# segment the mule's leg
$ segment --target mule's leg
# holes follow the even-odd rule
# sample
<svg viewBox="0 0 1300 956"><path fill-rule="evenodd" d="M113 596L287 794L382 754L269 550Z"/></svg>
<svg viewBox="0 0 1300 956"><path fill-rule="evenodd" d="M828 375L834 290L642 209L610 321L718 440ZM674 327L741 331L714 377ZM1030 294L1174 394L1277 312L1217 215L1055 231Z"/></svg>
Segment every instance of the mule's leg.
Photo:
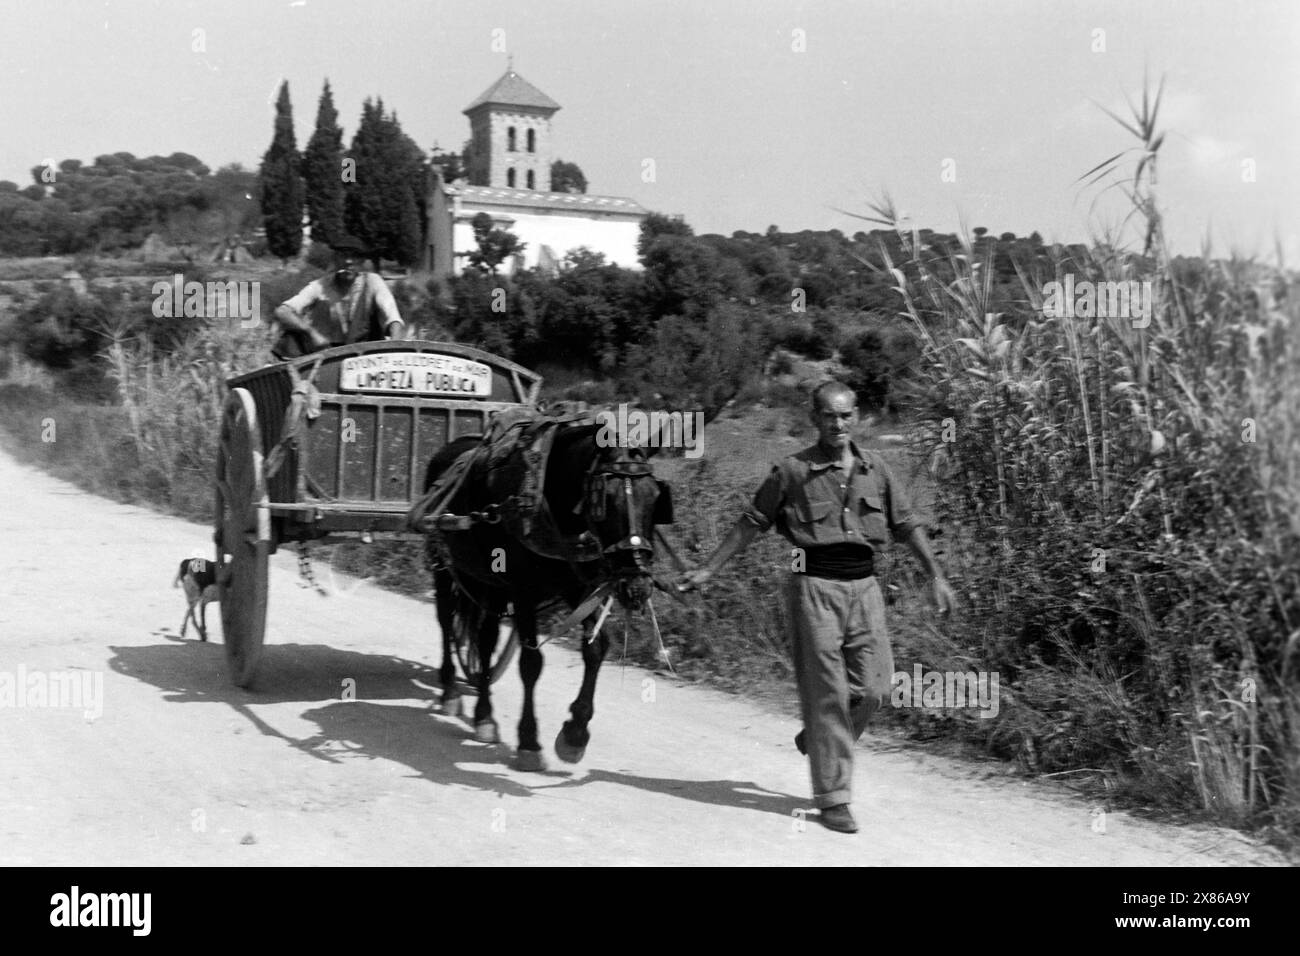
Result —
<svg viewBox="0 0 1300 956"><path fill-rule="evenodd" d="M190 605L187 609L180 632L180 635L183 639L186 633L189 621L193 614L193 605Z"/></svg>
<svg viewBox="0 0 1300 956"><path fill-rule="evenodd" d="M523 685L523 703L521 716L518 726L518 743L516 762L518 769L528 771L541 771L547 768L538 737L538 727L535 714L534 690L543 668L543 657L538 642L536 612L535 607L529 603L515 600L515 624L519 632L520 644L519 672Z"/></svg>
<svg viewBox="0 0 1300 956"><path fill-rule="evenodd" d="M440 709L443 714L456 715L459 711L461 695L456 682L456 668L453 649L453 634L454 624L453 603L455 599L453 588L453 580L449 572L441 568L434 571L436 612L442 639L442 660L439 672L439 680L442 691Z"/></svg>
<svg viewBox="0 0 1300 956"><path fill-rule="evenodd" d="M206 642L208 638L206 628L206 613L207 601L201 601L199 606L200 608L200 620L196 622L200 635L201 641Z"/></svg>
<svg viewBox="0 0 1300 956"><path fill-rule="evenodd" d="M477 681L478 697L474 712L475 738L481 742L494 744L500 741L498 726L492 715L492 708L490 695L491 677L490 663L493 659L499 635L500 617L490 610L484 609L477 637L481 673Z"/></svg>
<svg viewBox="0 0 1300 956"><path fill-rule="evenodd" d="M583 679L578 696L570 706L571 719L565 722L555 741L556 756L567 762L574 763L581 761L590 737L588 726L594 712L594 695L598 673L609 644L605 628L593 641L590 637L594 622L588 618L583 627L584 637L582 652L584 667Z"/></svg>

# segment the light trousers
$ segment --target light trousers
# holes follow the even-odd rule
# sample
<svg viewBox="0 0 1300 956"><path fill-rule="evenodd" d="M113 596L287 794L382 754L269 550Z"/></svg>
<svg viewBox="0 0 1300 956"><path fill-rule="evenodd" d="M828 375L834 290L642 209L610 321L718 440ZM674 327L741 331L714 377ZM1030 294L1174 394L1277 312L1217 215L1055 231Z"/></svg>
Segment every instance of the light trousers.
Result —
<svg viewBox="0 0 1300 956"><path fill-rule="evenodd" d="M804 726L804 739L810 763L814 803L819 809L850 802L854 743L865 729L870 718L890 692L894 663L885 623L885 603L876 577L844 581L791 573L787 582L787 604L793 628L793 653Z"/></svg>

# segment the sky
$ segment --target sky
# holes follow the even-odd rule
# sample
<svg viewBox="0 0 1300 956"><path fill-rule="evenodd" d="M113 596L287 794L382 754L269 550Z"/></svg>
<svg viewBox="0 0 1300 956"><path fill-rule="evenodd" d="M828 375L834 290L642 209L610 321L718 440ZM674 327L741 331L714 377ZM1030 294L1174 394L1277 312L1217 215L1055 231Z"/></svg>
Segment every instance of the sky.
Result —
<svg viewBox="0 0 1300 956"><path fill-rule="evenodd" d="M1127 114L1125 99L1165 79L1157 189L1175 251L1196 253L1208 237L1214 250L1272 257L1277 242L1291 266L1300 260L1300 4L1292 0L910 0L555 0L545 3L496 0L178 0L0 0L0 178L28 185L33 165L120 151L141 155L191 152L213 168L236 161L254 169L271 140L274 96L282 79L289 81L299 148L311 137L321 85L329 78L347 142L355 131L364 98L378 96L420 146L457 150L469 135L463 109L505 71L508 65L563 106L553 119L555 154L582 167L592 193L629 197L651 210L682 215L698 233L839 228L848 234L875 226L852 217L887 191L916 225L947 232L965 226L1077 242L1121 222L1120 194L1079 184L1080 175L1137 141L1101 109Z"/></svg>

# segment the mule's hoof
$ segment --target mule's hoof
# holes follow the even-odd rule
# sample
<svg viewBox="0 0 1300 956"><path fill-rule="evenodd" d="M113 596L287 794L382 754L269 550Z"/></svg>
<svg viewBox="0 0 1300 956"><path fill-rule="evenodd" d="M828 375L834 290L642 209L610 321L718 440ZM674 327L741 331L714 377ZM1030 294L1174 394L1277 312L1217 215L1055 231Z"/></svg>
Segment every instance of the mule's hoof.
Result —
<svg viewBox="0 0 1300 956"><path fill-rule="evenodd" d="M456 693L447 693L445 692L440 702L439 707L441 714L449 716L456 716L459 714L462 696Z"/></svg>
<svg viewBox="0 0 1300 956"><path fill-rule="evenodd" d="M567 763L579 763L585 755L586 745L575 747L567 741L564 731L562 729L555 741L554 747L557 757Z"/></svg>
<svg viewBox="0 0 1300 956"><path fill-rule="evenodd" d="M487 744L496 744L500 742L497 722L490 718L475 724L474 736L477 741Z"/></svg>
<svg viewBox="0 0 1300 956"><path fill-rule="evenodd" d="M527 772L540 772L547 770L545 759L540 750L529 750L519 749L516 753L516 769Z"/></svg>

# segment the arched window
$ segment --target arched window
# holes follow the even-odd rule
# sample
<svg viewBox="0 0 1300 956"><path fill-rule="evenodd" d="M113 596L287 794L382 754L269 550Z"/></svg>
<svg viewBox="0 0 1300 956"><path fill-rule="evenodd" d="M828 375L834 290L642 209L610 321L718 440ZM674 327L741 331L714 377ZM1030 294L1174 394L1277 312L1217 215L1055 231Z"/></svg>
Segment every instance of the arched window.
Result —
<svg viewBox="0 0 1300 956"><path fill-rule="evenodd" d="M507 150L511 152L516 151L516 128L512 126L507 129Z"/></svg>
<svg viewBox="0 0 1300 956"><path fill-rule="evenodd" d="M507 169L507 186L513 188L516 183L516 172L514 168Z"/></svg>
<svg viewBox="0 0 1300 956"><path fill-rule="evenodd" d="M533 170L528 170L526 176L526 183L529 190L535 189L535 174Z"/></svg>
<svg viewBox="0 0 1300 956"><path fill-rule="evenodd" d="M536 153L536 138L534 129L531 128L527 130L527 151L530 153Z"/></svg>

